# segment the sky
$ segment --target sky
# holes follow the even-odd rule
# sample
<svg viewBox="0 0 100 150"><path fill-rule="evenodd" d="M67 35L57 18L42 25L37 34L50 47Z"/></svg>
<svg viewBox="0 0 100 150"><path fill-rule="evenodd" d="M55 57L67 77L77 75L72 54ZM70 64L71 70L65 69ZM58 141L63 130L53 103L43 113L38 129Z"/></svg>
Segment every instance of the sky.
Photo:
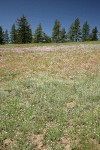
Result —
<svg viewBox="0 0 100 150"><path fill-rule="evenodd" d="M39 23L43 24L42 25L43 30L46 34L51 35L55 19L58 19L61 23L61 27L63 27L67 30L65 31L68 32L68 30L73 21L77 18L79 18L81 23L81 28L85 21L89 21L88 22L90 26L90 29L94 28L96 25L98 29L100 32L100 0L0 0L0 26L2 26L3 30L9 29L7 30L10 31L12 24L16 23L17 18L19 18L24 14L26 17L31 27L33 34Z"/></svg>

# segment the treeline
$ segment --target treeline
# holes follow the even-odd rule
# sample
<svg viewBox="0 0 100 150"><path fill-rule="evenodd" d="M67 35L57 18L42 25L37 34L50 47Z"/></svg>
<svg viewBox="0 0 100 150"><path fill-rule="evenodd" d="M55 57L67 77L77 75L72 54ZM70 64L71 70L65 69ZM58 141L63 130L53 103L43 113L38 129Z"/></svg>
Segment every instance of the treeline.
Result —
<svg viewBox="0 0 100 150"><path fill-rule="evenodd" d="M13 24L11 28L10 34L9 36L8 30L4 31L3 30L3 29L0 25L0 44L9 44L7 43L16 44L33 43L48 43L52 42L55 43L60 43L70 41L74 42L83 41L81 42L88 41L97 41L98 39L97 33L98 33L97 27L94 27L92 30L92 32L90 32L90 26L86 20L83 25L81 29L80 25L80 21L79 18L76 18L74 22L71 25L68 32L66 32L65 28L62 28L61 25L60 21L56 19L54 23L54 25L52 31L52 35L50 36L43 32L41 23L39 24L34 33L35 34L32 34L32 30L29 23L28 22L27 18L23 15L21 18L17 19L16 24Z"/></svg>

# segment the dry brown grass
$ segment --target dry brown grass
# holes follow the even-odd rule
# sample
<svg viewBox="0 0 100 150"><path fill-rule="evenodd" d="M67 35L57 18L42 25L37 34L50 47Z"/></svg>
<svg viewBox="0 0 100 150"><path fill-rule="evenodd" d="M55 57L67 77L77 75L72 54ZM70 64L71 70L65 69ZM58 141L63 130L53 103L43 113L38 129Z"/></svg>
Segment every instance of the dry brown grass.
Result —
<svg viewBox="0 0 100 150"><path fill-rule="evenodd" d="M17 79L33 75L38 73L39 72L48 72L48 74L53 75L67 76L71 76L74 73L86 72L87 74L95 72L98 68L99 64L98 63L100 60L99 52L100 50L100 46L90 45L90 47L89 49L89 45L81 45L77 46L60 46L54 48L54 46L49 47L43 46L45 47L41 47L41 46L37 48L37 51L35 51L36 48L34 47L33 49L27 48L27 50L24 50L22 51L23 48L13 48L13 51L8 48L8 50L4 51L6 50L1 49L0 54L0 58L1 77L9 73L7 72L12 72L12 74L14 74L15 79ZM55 50L56 48L57 50L57 51ZM93 48L96 47L95 49ZM41 51L39 50L42 49ZM50 50L51 48L51 52Z"/></svg>

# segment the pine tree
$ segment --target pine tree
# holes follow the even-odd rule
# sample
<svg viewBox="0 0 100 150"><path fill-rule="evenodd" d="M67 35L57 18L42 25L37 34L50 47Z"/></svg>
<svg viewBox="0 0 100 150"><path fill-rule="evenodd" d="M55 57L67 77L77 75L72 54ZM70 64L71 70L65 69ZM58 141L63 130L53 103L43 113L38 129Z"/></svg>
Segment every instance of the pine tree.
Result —
<svg viewBox="0 0 100 150"><path fill-rule="evenodd" d="M68 35L69 40L73 42L74 40L74 23L72 23L69 30Z"/></svg>
<svg viewBox="0 0 100 150"><path fill-rule="evenodd" d="M9 42L9 38L8 31L7 29L4 33L4 41L3 39L4 43L4 44L8 44Z"/></svg>
<svg viewBox="0 0 100 150"><path fill-rule="evenodd" d="M69 35L70 42L71 41L76 41L74 42L80 41L81 35L80 22L78 18L72 23L72 25L70 27L68 35Z"/></svg>
<svg viewBox="0 0 100 150"><path fill-rule="evenodd" d="M61 24L60 26L60 21L59 21L56 19L54 23L54 26L52 32L52 42L58 43L59 41L60 43L60 28Z"/></svg>
<svg viewBox="0 0 100 150"><path fill-rule="evenodd" d="M75 31L75 40L76 42L80 40L81 36L80 21L78 18L75 20L74 26L75 30L74 33Z"/></svg>
<svg viewBox="0 0 100 150"><path fill-rule="evenodd" d="M60 38L60 42L65 42L67 37L66 34L66 32L65 28L61 28L63 29L60 31L60 36L59 34Z"/></svg>
<svg viewBox="0 0 100 150"><path fill-rule="evenodd" d="M87 24L87 20L83 25L82 30L82 41L88 41L89 39L89 32L90 28L88 22Z"/></svg>
<svg viewBox="0 0 100 150"><path fill-rule="evenodd" d="M17 36L15 24L13 24L11 28L10 36L10 40L12 44L15 44L17 39L16 40Z"/></svg>
<svg viewBox="0 0 100 150"><path fill-rule="evenodd" d="M98 40L100 41L100 32L98 32L97 35Z"/></svg>
<svg viewBox="0 0 100 150"><path fill-rule="evenodd" d="M51 41L51 39L47 34L43 33L43 42L46 43L50 43Z"/></svg>
<svg viewBox="0 0 100 150"><path fill-rule="evenodd" d="M3 30L1 26L0 27L0 44L3 44Z"/></svg>
<svg viewBox="0 0 100 150"><path fill-rule="evenodd" d="M18 26L17 30L16 34L17 32L17 40L16 38L17 42L18 43L23 43L21 44L26 43L31 43L32 41L32 29L31 31L30 26L25 16L24 15L19 19L17 19L17 28Z"/></svg>
<svg viewBox="0 0 100 150"><path fill-rule="evenodd" d="M35 31L33 41L34 43L38 43L43 42L43 37L42 26L43 25L39 24Z"/></svg>
<svg viewBox="0 0 100 150"><path fill-rule="evenodd" d="M96 26L95 28L92 29L92 35L91 33L92 37L92 41L97 41L98 40L97 35L98 31Z"/></svg>

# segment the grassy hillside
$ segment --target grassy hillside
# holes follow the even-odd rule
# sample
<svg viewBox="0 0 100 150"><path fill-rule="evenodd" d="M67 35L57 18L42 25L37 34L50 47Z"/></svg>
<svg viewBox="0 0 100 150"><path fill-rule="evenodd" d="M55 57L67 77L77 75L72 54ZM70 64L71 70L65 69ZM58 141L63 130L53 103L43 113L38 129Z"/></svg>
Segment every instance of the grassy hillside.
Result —
<svg viewBox="0 0 100 150"><path fill-rule="evenodd" d="M42 45L14 45L0 46L0 114L0 149L3 150L100 150L100 56L100 43L83 43L74 44L70 43L68 44Z"/></svg>

